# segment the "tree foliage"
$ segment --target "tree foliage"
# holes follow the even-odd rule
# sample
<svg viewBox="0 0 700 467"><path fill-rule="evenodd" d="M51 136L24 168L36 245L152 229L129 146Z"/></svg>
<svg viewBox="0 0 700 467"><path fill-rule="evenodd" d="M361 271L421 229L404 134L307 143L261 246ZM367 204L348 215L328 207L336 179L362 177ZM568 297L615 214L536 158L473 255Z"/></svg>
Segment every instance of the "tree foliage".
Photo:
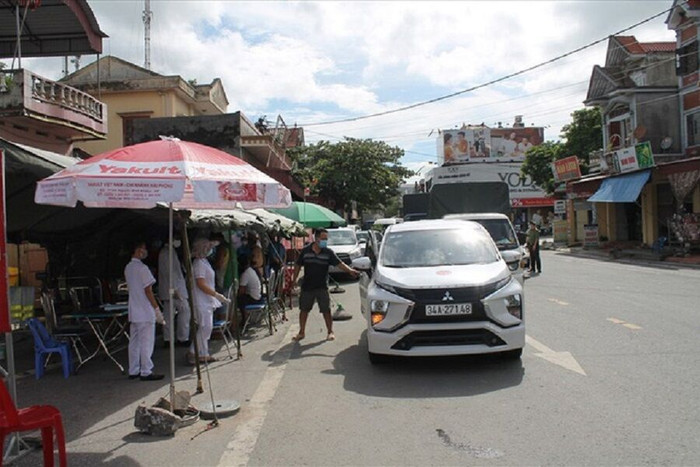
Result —
<svg viewBox="0 0 700 467"><path fill-rule="evenodd" d="M587 174L590 161L590 153L601 148L603 143L602 138L602 118L598 108L585 108L572 112L572 122L562 127L562 132L559 136L565 141L547 142L529 149L524 162L521 167L521 174L530 176L535 184L551 195L556 187L551 167L552 162L571 156L578 156L581 167L582 174Z"/></svg>
<svg viewBox="0 0 700 467"><path fill-rule="evenodd" d="M534 146L527 151L525 160L521 167L521 173L530 176L535 184L540 187L548 193L552 193L555 187L555 183L551 167L552 162L562 158L563 150L563 144L559 142L552 142L548 141L539 145Z"/></svg>
<svg viewBox="0 0 700 467"><path fill-rule="evenodd" d="M565 139L562 158L574 155L578 157L586 174L590 163L589 154L603 146L602 133L602 117L598 108L585 108L574 111L571 116L573 121L562 128L562 134L559 136Z"/></svg>
<svg viewBox="0 0 700 467"><path fill-rule="evenodd" d="M397 195L399 186L413 172L400 165L399 159L405 154L399 147L392 147L383 142L366 139L345 138L342 142L334 143L320 141L316 144L290 149L288 152L295 166L292 175L306 187L310 188L311 194L334 202L336 207L348 210L352 201L356 201L358 210L375 209Z"/></svg>

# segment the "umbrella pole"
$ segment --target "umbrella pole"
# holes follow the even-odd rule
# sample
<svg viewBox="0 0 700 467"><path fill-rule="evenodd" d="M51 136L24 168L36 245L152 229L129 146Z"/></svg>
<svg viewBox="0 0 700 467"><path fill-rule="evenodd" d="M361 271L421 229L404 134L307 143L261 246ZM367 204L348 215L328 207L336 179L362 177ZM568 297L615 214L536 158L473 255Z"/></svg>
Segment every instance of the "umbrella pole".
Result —
<svg viewBox="0 0 700 467"><path fill-rule="evenodd" d="M199 360L199 352L197 338L197 328L198 326L197 311L194 300L194 280L191 261L191 255L186 225L183 221L181 238L182 236L183 251L187 276L186 284L188 289L189 303L192 311L191 314L190 339L193 344L197 377L197 384L196 393L203 393L201 370Z"/></svg>
<svg viewBox="0 0 700 467"><path fill-rule="evenodd" d="M173 205L169 202L169 214L168 218L169 224L169 235L168 248L169 260L168 264L169 272L169 282L168 299L169 308L168 312L169 332L169 353L170 375L170 396L171 410L175 411L175 341L174 332L175 326L173 297L174 299L173 278Z"/></svg>

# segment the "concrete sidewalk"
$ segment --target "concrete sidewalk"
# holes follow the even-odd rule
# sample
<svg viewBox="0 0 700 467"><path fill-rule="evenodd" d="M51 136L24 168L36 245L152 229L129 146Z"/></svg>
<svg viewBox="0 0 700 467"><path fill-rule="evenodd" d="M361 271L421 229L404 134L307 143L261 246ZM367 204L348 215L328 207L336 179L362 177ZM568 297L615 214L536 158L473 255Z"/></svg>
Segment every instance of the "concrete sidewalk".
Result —
<svg viewBox="0 0 700 467"><path fill-rule="evenodd" d="M615 261L624 263L641 264L666 268L673 267L671 268L683 267L700 269L700 252L694 252L690 255L681 257L673 256L660 255L647 248L637 248L621 249L607 248L585 248L581 246L575 246L571 247L559 244L556 244L549 239L545 238L541 243L541 249L553 251L557 253L581 257L598 259L604 261Z"/></svg>

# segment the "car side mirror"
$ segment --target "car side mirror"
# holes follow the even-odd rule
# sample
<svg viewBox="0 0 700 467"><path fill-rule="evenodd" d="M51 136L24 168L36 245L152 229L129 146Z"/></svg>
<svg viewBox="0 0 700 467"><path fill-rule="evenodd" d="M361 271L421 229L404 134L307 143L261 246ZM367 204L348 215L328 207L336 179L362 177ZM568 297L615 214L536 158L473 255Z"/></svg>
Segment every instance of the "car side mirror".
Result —
<svg viewBox="0 0 700 467"><path fill-rule="evenodd" d="M369 272L372 266L370 258L366 256L361 257L352 260L351 265L354 269L361 271Z"/></svg>

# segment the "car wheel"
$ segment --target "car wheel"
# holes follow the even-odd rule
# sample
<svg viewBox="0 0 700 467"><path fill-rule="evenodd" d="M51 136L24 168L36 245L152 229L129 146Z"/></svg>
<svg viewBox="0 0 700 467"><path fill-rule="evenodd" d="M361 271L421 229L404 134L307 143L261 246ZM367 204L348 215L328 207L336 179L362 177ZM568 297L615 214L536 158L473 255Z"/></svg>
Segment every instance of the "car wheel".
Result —
<svg viewBox="0 0 700 467"><path fill-rule="evenodd" d="M521 348L517 349L504 352L503 351L501 355L503 359L508 360L517 360L521 358L522 353L523 349Z"/></svg>
<svg viewBox="0 0 700 467"><path fill-rule="evenodd" d="M370 361L372 365L382 364L387 362L389 358L389 356L381 354L371 353L373 352L368 352L368 356Z"/></svg>

